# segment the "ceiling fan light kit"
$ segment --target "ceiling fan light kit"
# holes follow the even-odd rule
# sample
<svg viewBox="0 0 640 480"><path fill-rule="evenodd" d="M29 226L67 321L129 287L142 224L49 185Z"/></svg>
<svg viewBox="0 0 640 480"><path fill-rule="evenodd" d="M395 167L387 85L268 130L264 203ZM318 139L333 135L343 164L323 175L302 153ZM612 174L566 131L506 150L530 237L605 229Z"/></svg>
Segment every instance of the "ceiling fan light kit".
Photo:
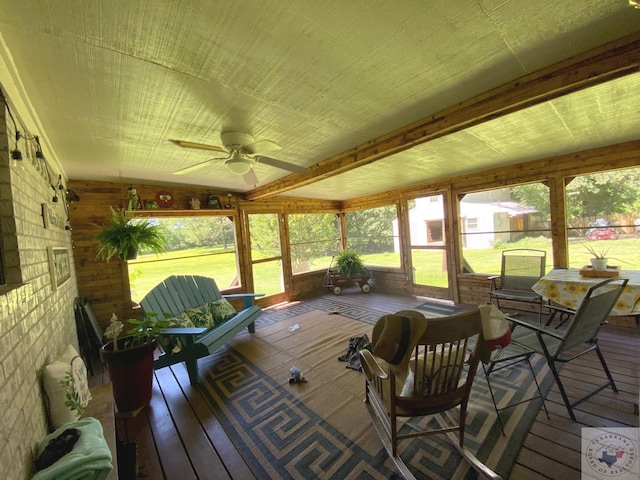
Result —
<svg viewBox="0 0 640 480"><path fill-rule="evenodd" d="M225 166L233 173L237 175L243 175L249 172L253 165L253 162L249 159L243 156L240 152L236 150L231 157L225 161Z"/></svg>

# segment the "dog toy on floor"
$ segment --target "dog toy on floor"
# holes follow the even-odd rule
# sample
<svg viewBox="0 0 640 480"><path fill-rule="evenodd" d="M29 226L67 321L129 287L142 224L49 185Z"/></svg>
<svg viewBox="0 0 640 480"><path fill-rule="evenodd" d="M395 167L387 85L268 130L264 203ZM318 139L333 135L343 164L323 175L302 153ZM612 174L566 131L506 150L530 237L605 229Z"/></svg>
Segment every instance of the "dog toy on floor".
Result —
<svg viewBox="0 0 640 480"><path fill-rule="evenodd" d="M290 376L289 382L290 384L295 383L300 383L307 382L306 378L302 375L302 373L299 369L295 367L291 367L290 370L291 378Z"/></svg>

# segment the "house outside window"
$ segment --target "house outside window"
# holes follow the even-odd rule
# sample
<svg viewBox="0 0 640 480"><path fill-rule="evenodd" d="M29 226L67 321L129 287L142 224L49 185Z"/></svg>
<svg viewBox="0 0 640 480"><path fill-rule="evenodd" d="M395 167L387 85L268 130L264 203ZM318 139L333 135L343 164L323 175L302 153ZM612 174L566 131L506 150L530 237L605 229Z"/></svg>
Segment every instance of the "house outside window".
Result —
<svg viewBox="0 0 640 480"><path fill-rule="evenodd" d="M517 185L479 192L468 192L460 201L459 207L463 251L463 262L467 271L478 273L493 274L500 274L502 251L506 249L523 248L539 249L547 251L547 268L553 265L552 254L548 187L541 183L532 184Z"/></svg>

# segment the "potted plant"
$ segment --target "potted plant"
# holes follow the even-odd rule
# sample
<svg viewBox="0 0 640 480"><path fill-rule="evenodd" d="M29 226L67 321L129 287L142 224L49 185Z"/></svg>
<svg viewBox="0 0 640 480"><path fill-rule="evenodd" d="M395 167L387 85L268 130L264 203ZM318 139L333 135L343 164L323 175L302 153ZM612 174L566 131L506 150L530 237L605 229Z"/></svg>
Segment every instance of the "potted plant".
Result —
<svg viewBox="0 0 640 480"><path fill-rule="evenodd" d="M150 312L142 319L131 319L127 321L134 326L125 337L118 338L123 328L123 324L113 314L109 326L105 331L105 337L112 340L101 347L100 353L101 359L108 367L110 379L112 383L114 399L119 412L126 416L134 416L150 402L152 392L154 351L157 345L157 337L161 331L171 326L171 322L165 318L160 319L158 314Z"/></svg>
<svg viewBox="0 0 640 480"><path fill-rule="evenodd" d="M337 255L335 259L335 271L341 276L345 278L350 278L362 276L366 274L366 270L362 261L358 253L354 250L350 248L346 248Z"/></svg>
<svg viewBox="0 0 640 480"><path fill-rule="evenodd" d="M125 260L130 260L136 258L138 250L142 248L149 248L155 253L164 253L165 235L161 225L153 225L148 219L134 218L135 212L124 208L117 210L110 206L110 215L106 225L100 226L100 230L95 237L99 242L97 246L97 257L107 261L116 255Z"/></svg>
<svg viewBox="0 0 640 480"><path fill-rule="evenodd" d="M593 247L589 245L584 245L586 250L593 256L589 259L594 270L602 271L606 269L608 262L607 254L609 249L607 248L600 249L598 250Z"/></svg>

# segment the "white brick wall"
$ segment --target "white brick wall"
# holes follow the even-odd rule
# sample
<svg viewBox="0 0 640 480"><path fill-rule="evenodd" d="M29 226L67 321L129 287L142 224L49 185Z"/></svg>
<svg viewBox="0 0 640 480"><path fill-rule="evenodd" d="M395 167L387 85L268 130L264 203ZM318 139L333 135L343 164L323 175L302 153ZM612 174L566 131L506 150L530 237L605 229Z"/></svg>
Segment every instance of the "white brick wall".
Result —
<svg viewBox="0 0 640 480"><path fill-rule="evenodd" d="M67 247L72 270L74 265L70 231L44 228L41 207L42 203L50 203L53 191L35 161L26 157L27 148L23 149L24 159L20 162L10 160L7 138L13 138L10 124L7 131L0 127L0 218L0 234L3 238L4 260L9 281L12 285L0 287L0 426L0 478L15 479L30 479L32 461L38 444L48 432L44 397L41 384L41 374L44 366L59 356L69 342L77 347L73 302L77 294L75 271L72 271L71 279L53 291L49 274L47 246ZM4 109L0 109L0 126L7 125ZM63 205L59 203L55 206L63 213Z"/></svg>

